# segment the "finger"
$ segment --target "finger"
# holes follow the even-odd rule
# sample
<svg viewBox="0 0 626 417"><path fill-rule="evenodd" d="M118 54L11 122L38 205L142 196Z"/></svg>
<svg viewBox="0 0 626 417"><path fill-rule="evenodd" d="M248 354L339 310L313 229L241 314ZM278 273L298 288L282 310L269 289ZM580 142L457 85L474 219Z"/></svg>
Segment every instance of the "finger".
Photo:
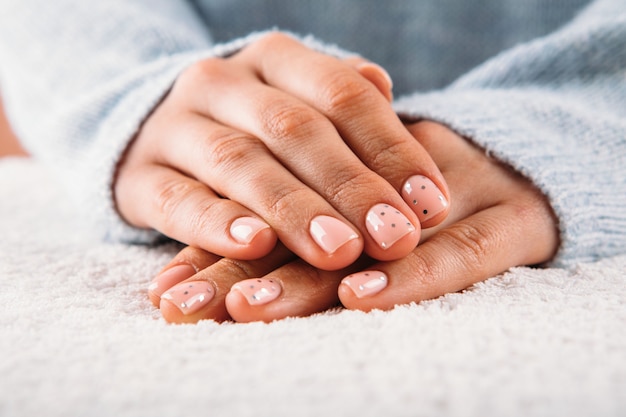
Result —
<svg viewBox="0 0 626 417"><path fill-rule="evenodd" d="M182 256L200 272L171 287L161 295L159 305L163 318L170 323L194 323L200 320L208 319L218 321L230 320L230 316L226 308L225 299L232 286L239 282L253 278L262 277L268 273L293 259L294 255L283 246L279 244L269 255L260 260L248 261L241 261L225 258L216 261L214 256L204 251L189 247ZM203 268L199 268L198 265L207 265Z"/></svg>
<svg viewBox="0 0 626 417"><path fill-rule="evenodd" d="M254 77L238 74L236 70L230 70L231 63L220 61L205 63L205 78L201 83L209 94L220 97L219 103L208 102L204 104L205 115L215 119L221 124L246 133L249 137L258 138L275 158L305 185L318 194L360 231L366 253L377 259L396 259L409 253L419 241L419 220L397 192L386 180L370 170L358 159L337 133L336 129L328 119L290 95L261 83ZM234 194L242 189L234 184L232 188L223 194L237 201L246 201L246 206L267 220L275 228L272 222L282 217L284 221L298 214L295 210L304 206L291 198L282 199L284 192L268 195L281 198L280 205L267 206L268 198L254 199L245 196L241 199ZM210 139L214 144L213 152L220 157L212 159L210 169L224 172L223 178L229 178L236 174L232 169L226 174L230 164L241 166L235 160L246 157L245 147L239 146L235 152L228 148L228 164L223 164L224 142L218 137ZM216 178L210 185L214 188L232 185L228 183L221 184ZM381 218L379 207L388 206L386 219ZM313 216L326 213L304 212ZM202 106L202 98L195 105ZM314 217L304 217L308 222ZM289 207L285 203L297 203ZM277 190L280 182L275 182Z"/></svg>
<svg viewBox="0 0 626 417"><path fill-rule="evenodd" d="M221 198L201 183L169 168L157 165L142 165L140 169L134 169L126 173L123 180L118 180L116 184L116 195L119 209L130 223L138 227L153 228L167 236L190 245L203 248L210 252L239 259L253 259L261 257L270 252L275 245L277 238L275 232L253 212L235 202Z"/></svg>
<svg viewBox="0 0 626 417"><path fill-rule="evenodd" d="M187 246L178 253L161 271L151 282L148 288L148 294L151 301L157 308L160 305L161 295L171 288L218 261L221 257L209 252L189 246Z"/></svg>
<svg viewBox="0 0 626 417"><path fill-rule="evenodd" d="M256 70L260 79L266 83L290 94L306 103L330 120L341 137L362 162L392 185L395 190L406 190L403 196L407 205L415 212L424 228L431 227L441 222L447 215L449 196L445 181L437 166L427 152L409 134L388 102L370 82L354 74L354 70L344 63L329 56L311 50L292 38L277 33L268 36L247 48L232 59L245 62ZM427 202L429 207L422 206L423 201ZM429 185L422 189L425 182Z"/></svg>
<svg viewBox="0 0 626 417"><path fill-rule="evenodd" d="M162 133L164 138L161 144L163 151L156 159L212 186L217 193L231 200L240 201L270 224L280 240L288 248L311 264L324 269L338 269L348 265L358 258L363 250L363 241L357 229L321 196L304 184L274 158L259 140L247 134L222 125L197 114L190 114L180 118L176 128L164 126Z"/></svg>
<svg viewBox="0 0 626 417"><path fill-rule="evenodd" d="M342 60L353 68L363 77L372 83L386 99L390 102L393 100L392 87L393 89L393 82L391 77L385 69L379 65L358 56L353 56Z"/></svg>
<svg viewBox="0 0 626 417"><path fill-rule="evenodd" d="M285 264L261 277L239 281L232 288L225 299L226 307L232 319L238 322L262 321L269 322L289 317L305 317L338 306L337 288L342 278L347 274L365 266L365 257L341 271L326 271L313 267L299 259Z"/></svg>
<svg viewBox="0 0 626 417"><path fill-rule="evenodd" d="M368 311L374 309L390 309L395 305L421 301L464 289L477 282L501 273L514 266L534 264L548 260L553 254L558 244L552 218L535 200L529 199L523 202L499 205L482 211L440 231L416 248L412 254L401 260L373 265L368 270L353 274L345 278L339 287L339 297L346 308Z"/></svg>

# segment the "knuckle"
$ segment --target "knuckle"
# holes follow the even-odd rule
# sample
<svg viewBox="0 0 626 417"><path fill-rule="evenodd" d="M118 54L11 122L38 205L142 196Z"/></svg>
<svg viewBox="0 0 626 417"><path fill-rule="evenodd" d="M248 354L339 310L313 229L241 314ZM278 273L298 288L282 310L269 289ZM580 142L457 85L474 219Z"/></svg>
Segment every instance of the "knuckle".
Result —
<svg viewBox="0 0 626 417"><path fill-rule="evenodd" d="M154 204L160 214L167 218L175 211L179 203L179 196L188 194L191 188L188 184L183 182L167 179L168 180L163 180L158 184Z"/></svg>
<svg viewBox="0 0 626 417"><path fill-rule="evenodd" d="M159 230L167 235L174 237L180 235L181 229L185 231L185 243L190 244L202 241L208 230L215 230L216 220L213 214L218 212L216 206L221 203L219 199L197 199L197 193L203 193L203 187L199 184L171 179L161 182L155 198L155 202L159 218Z"/></svg>
<svg viewBox="0 0 626 417"><path fill-rule="evenodd" d="M182 181L175 179L169 178L163 180L158 184L154 199L154 205L156 208L158 215L163 220L163 227L167 230L177 222L177 214L180 210L182 205L193 193L197 192L197 187L188 182Z"/></svg>
<svg viewBox="0 0 626 417"><path fill-rule="evenodd" d="M407 279L411 281L410 286L412 288L437 288L441 283L442 279L445 275L445 264L441 258L431 258L425 253L421 253L418 256L414 251L406 257L407 268L412 272L407 275Z"/></svg>
<svg viewBox="0 0 626 417"><path fill-rule="evenodd" d="M308 201L310 196L309 192L306 188L294 187L284 187L279 189L276 189L274 193L268 193L264 202L267 211L271 217L275 219L280 218L285 219L286 222L293 216L285 216L285 213L287 213L295 207L306 207L308 204L302 204ZM299 219L293 219L291 221L296 221Z"/></svg>
<svg viewBox="0 0 626 417"><path fill-rule="evenodd" d="M402 168L404 169L407 158L403 158L403 156L407 155L407 143L402 136L401 138L386 137L384 141L372 141L372 146L376 146L376 149L369 149L366 151L368 155L374 155L370 163L373 169L382 173L392 167L392 171L397 172L399 168L399 164L402 164ZM411 167L405 167L408 169Z"/></svg>
<svg viewBox="0 0 626 417"><path fill-rule="evenodd" d="M210 80L219 79L224 76L225 72L226 62L223 58L209 58L207 59L199 60L189 66L181 73L176 82L176 87L186 87L192 89L197 89L198 82L205 82Z"/></svg>
<svg viewBox="0 0 626 417"><path fill-rule="evenodd" d="M205 241L207 233L212 233L209 231L215 231L219 223L216 220L214 213L218 213L217 206L222 202L219 200L207 200L195 205L187 215L186 218L189 228L188 229L192 241L190 243Z"/></svg>
<svg viewBox="0 0 626 417"><path fill-rule="evenodd" d="M463 264L467 271L474 271L474 273L480 273L485 271L494 241L498 237L491 234L485 233L482 228L466 223L459 224L449 227L446 231L452 239L450 240L455 247L459 262ZM493 230L493 228L485 228L485 230Z"/></svg>
<svg viewBox="0 0 626 417"><path fill-rule="evenodd" d="M337 71L328 77L328 80L324 83L325 87L320 90L321 101L323 109L327 114L335 114L345 112L346 110L354 107L355 103L359 103L369 99L372 95L372 87L366 82L351 72L347 71Z"/></svg>
<svg viewBox="0 0 626 417"><path fill-rule="evenodd" d="M256 277L256 275L251 267L251 263L231 258L222 258L219 262L220 272L222 276L227 276L235 279L236 280L243 280Z"/></svg>
<svg viewBox="0 0 626 417"><path fill-rule="evenodd" d="M526 197L527 198L522 197L519 201L513 202L509 202L509 206L511 207L513 213L516 220L515 225L525 225L534 224L537 219L542 217L542 209L541 205L537 204L530 198Z"/></svg>
<svg viewBox="0 0 626 417"><path fill-rule="evenodd" d="M264 151L264 147L261 143L246 135L239 132L228 129L218 129L212 133L205 143L202 143L200 151L204 155L203 160L207 162L209 167L227 172L235 172L236 169L247 164L251 155L258 155L258 151Z"/></svg>
<svg viewBox="0 0 626 417"><path fill-rule="evenodd" d="M315 130L314 126L318 124L322 121L322 117L312 110L305 106L293 105L280 98L266 107L261 116L267 135L273 139L302 138L310 137L310 134Z"/></svg>
<svg viewBox="0 0 626 417"><path fill-rule="evenodd" d="M332 177L330 182L326 183L324 188L325 192L325 198L329 201L336 205L346 201L359 201L363 195L371 195L374 188L375 190L379 180L376 175L365 169L343 167L333 171L336 173Z"/></svg>

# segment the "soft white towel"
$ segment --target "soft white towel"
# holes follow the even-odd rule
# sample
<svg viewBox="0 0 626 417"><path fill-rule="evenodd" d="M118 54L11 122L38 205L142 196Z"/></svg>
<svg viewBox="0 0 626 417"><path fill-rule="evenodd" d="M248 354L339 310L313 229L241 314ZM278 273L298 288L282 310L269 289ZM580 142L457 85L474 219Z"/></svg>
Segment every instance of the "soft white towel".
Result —
<svg viewBox="0 0 626 417"><path fill-rule="evenodd" d="M147 300L146 287L151 277L177 252L175 245L153 248L103 244L93 240L77 219L71 204L44 168L31 160L3 159L0 168L0 416L356 416L625 416L626 408L626 256L583 265L571 270L518 268L459 293L385 312L364 313L336 310L307 318L289 319L269 324L218 324L208 321L195 325L167 325Z"/></svg>

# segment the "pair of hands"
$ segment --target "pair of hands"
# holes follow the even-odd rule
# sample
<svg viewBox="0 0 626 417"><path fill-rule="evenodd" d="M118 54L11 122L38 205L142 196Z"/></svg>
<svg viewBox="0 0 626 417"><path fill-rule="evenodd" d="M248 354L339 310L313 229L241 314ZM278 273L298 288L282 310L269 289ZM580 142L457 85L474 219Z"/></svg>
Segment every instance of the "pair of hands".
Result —
<svg viewBox="0 0 626 417"><path fill-rule="evenodd" d="M390 107L391 82L384 70L357 57L342 61L308 49L293 39L278 33L266 36L230 58L202 60L182 74L166 98L145 123L120 166L114 187L119 213L133 226L153 228L190 246L177 255L151 285L150 297L169 322L193 322L202 319L253 321L312 314L341 303L348 308L367 310L423 300L462 289L516 265L539 263L550 259L559 243L555 222L546 199L527 181L487 156L446 127L429 121L404 126Z"/></svg>

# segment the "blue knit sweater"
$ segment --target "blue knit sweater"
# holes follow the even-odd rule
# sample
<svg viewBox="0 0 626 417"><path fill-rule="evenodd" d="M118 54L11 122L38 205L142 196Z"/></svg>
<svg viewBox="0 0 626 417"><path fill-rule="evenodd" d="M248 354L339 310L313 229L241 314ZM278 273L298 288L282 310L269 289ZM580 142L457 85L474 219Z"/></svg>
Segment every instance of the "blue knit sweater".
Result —
<svg viewBox="0 0 626 417"><path fill-rule="evenodd" d="M0 20L0 86L12 124L29 151L52 167L103 236L113 240L149 242L159 236L154 232L135 229L125 224L115 211L110 188L115 168L124 149L143 121L184 68L200 58L232 54L266 29L280 28L300 35L313 47L341 56L343 50L355 51L387 68L394 79L397 111L407 117L435 120L444 123L528 177L547 195L559 220L562 245L552 265L563 265L626 253L626 0L388 0L110 0L95 2L76 0L4 0Z"/></svg>

